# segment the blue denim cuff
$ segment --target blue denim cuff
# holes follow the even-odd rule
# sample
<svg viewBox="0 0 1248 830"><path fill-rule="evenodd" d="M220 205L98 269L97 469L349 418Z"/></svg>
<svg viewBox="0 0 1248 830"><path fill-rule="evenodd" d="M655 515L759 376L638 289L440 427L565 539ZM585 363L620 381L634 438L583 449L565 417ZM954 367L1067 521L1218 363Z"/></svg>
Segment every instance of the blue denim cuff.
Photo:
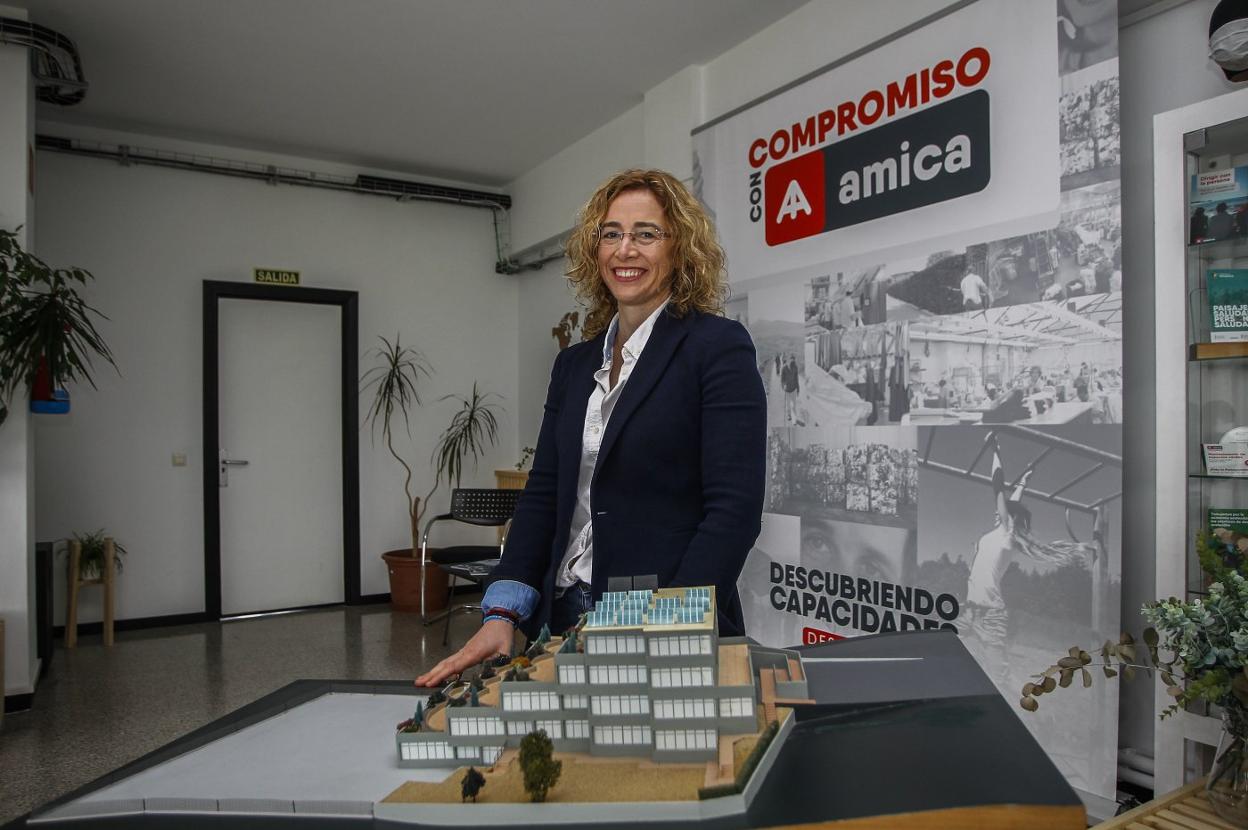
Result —
<svg viewBox="0 0 1248 830"><path fill-rule="evenodd" d="M504 608L516 613L522 621L528 619L535 611L540 598L539 592L530 586L514 580L499 580L492 583L485 592L481 603L483 611L493 608Z"/></svg>

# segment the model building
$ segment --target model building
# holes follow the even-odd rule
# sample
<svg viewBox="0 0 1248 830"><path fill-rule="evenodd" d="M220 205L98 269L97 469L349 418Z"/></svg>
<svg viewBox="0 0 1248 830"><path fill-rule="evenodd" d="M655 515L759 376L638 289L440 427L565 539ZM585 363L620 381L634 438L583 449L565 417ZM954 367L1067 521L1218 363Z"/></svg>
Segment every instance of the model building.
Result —
<svg viewBox="0 0 1248 830"><path fill-rule="evenodd" d="M542 729L552 740L556 751L648 757L656 761L695 762L717 758L719 735L737 735L759 731L757 675L760 668L775 668L777 698L805 699L806 683L797 652L757 646L739 638L720 642L713 587L608 591L572 632L545 645L527 668L521 661L484 687L478 683L442 707L430 707L417 731L400 731L397 735L398 762L405 767L447 767L493 764L506 747L517 747L525 734Z"/></svg>

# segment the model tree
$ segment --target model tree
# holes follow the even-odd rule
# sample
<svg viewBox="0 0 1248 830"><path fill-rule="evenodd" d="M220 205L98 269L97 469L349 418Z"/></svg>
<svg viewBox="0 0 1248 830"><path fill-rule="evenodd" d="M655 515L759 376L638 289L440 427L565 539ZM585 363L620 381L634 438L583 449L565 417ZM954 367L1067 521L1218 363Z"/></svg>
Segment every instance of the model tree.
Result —
<svg viewBox="0 0 1248 830"><path fill-rule="evenodd" d="M412 733L421 731L423 724L423 705L418 701L414 716L396 725L399 732Z"/></svg>
<svg viewBox="0 0 1248 830"><path fill-rule="evenodd" d="M486 780L482 773L470 766L461 780L461 803L470 798L476 803L478 794L485 784Z"/></svg>
<svg viewBox="0 0 1248 830"><path fill-rule="evenodd" d="M539 632L538 637L534 640L526 651L524 656L531 660L535 659L544 653L546 644L551 640L551 634L548 625L544 624Z"/></svg>
<svg viewBox="0 0 1248 830"><path fill-rule="evenodd" d="M556 784L561 774L562 762L553 759L553 743L544 730L537 730L526 735L521 741L519 757L523 778L523 785L532 802L544 802L548 791Z"/></svg>

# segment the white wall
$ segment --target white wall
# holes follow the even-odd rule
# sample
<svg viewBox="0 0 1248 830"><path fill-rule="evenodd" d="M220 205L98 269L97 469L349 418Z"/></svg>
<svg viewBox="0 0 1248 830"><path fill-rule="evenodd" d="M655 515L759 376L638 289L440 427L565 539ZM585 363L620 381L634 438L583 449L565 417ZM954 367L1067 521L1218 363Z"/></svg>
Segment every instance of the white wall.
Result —
<svg viewBox="0 0 1248 830"><path fill-rule="evenodd" d="M510 218L512 250L518 252L539 244L568 230L573 224L576 215L596 185L616 171L643 164L645 132L644 106L639 104L587 136L571 144L549 159L510 183L506 190L514 197Z"/></svg>
<svg viewBox="0 0 1248 830"><path fill-rule="evenodd" d="M1208 58L1208 20L1217 0L1195 0L1123 29L1120 34L1121 121L1124 297L1124 462L1123 583L1123 623L1138 635L1143 626L1137 612L1144 602L1156 599L1154 526L1156 469L1153 459L1155 443L1154 402L1156 395L1185 395L1184 378L1156 378L1154 362L1154 326L1153 115L1222 94L1235 89ZM1125 684L1119 743L1147 749L1152 746L1153 696L1148 681ZM1165 551L1163 555L1182 555L1181 551Z"/></svg>
<svg viewBox="0 0 1248 830"><path fill-rule="evenodd" d="M907 0L903 2L880 2L876 0L813 0L705 65L704 101L706 120L714 119L819 69L950 5L953 0Z"/></svg>
<svg viewBox="0 0 1248 830"><path fill-rule="evenodd" d="M10 403L8 420L0 427L0 617L5 620L3 695L27 694L33 691L38 671L34 624L34 443L26 395L20 390ZM27 49L17 46L0 44L0 227L11 231L22 225L20 240L29 249L33 235L33 198L28 189L28 149L33 136L34 115L33 94L29 81ZM25 20L26 12L0 5L0 15Z"/></svg>
<svg viewBox="0 0 1248 830"><path fill-rule="evenodd" d="M87 299L109 317L99 329L113 350L123 376L101 368L98 391L76 386L71 415L38 419L38 538L63 538L73 531L107 528L130 550L124 573L117 582L119 619L197 612L204 608L201 405L201 282L206 279L250 282L256 265L301 270L303 285L359 291L361 371L371 365L363 350L372 349L381 333L423 350L436 372L425 389L426 405L415 414L410 445L402 433L397 442L416 467L421 494L432 480L429 454L454 405L437 397L470 392L473 381L503 397L500 444L466 485L492 486L494 468L514 464L517 403L516 318L517 281L494 273L495 250L491 214L486 210L288 186L40 152L39 253L54 265L81 265L96 274ZM372 449L367 432L361 435L361 590L365 595L389 590L381 552L409 545L400 467L379 446ZM190 148L164 139L101 135L138 146ZM273 159L293 167L340 173L336 166L308 160ZM231 148L200 147L199 152L222 158L259 158ZM68 134L72 127L40 123L41 133ZM84 605L79 619L98 619L97 605ZM172 467L174 452L188 454L189 466ZM435 512L446 509L446 489L435 497ZM361 424L369 399L360 397Z"/></svg>

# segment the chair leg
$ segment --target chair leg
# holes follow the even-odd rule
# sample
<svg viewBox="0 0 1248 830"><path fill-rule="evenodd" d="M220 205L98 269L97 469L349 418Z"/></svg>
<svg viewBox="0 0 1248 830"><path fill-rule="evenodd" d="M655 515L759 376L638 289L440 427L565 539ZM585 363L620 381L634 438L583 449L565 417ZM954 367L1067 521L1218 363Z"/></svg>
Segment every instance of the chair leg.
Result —
<svg viewBox="0 0 1248 830"><path fill-rule="evenodd" d="M70 542L70 548L68 568L68 592L66 610L65 647L72 650L77 644L77 625L78 599L80 586L79 577L79 571L82 547L79 541L75 540Z"/></svg>
<svg viewBox="0 0 1248 830"><path fill-rule="evenodd" d="M420 577L420 619L426 626L429 622L427 617L425 597L426 585L427 549L427 536L428 530L422 539L420 553L421 559L419 579Z"/></svg>
<svg viewBox="0 0 1248 830"><path fill-rule="evenodd" d="M456 579L454 575L449 575L448 584L447 604L445 612L446 619L442 643L445 648L449 641L449 630L451 618L454 612L453 599L454 590Z"/></svg>
<svg viewBox="0 0 1248 830"><path fill-rule="evenodd" d="M103 620L103 642L105 646L114 646L115 589L116 551L114 539L108 536L105 540L105 559L103 580L104 603Z"/></svg>

